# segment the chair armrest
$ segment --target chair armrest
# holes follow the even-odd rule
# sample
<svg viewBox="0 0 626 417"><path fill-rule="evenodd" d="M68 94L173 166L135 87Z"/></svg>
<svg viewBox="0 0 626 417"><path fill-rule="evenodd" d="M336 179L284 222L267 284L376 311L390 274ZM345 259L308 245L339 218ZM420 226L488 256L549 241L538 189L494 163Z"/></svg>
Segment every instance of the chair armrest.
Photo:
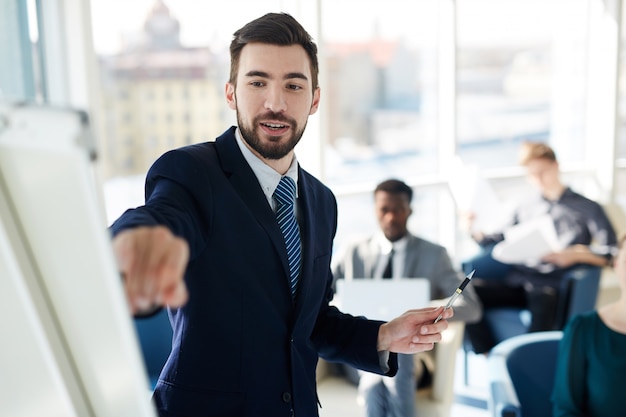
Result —
<svg viewBox="0 0 626 417"><path fill-rule="evenodd" d="M565 275L561 283L561 305L558 310L560 314L556 321L556 329L562 329L573 315L589 311L595 308L597 298L599 290L602 268L597 266L581 265Z"/></svg>
<svg viewBox="0 0 626 417"><path fill-rule="evenodd" d="M509 392L506 384L499 382L495 382L490 385L493 404L490 407L493 413L493 417L521 417L521 410L518 404L514 404ZM514 399L516 402L517 398Z"/></svg>
<svg viewBox="0 0 626 417"><path fill-rule="evenodd" d="M435 371L433 376L433 380L431 398L436 401L449 403L453 402L454 392L453 388L457 354L462 344L465 324L462 322L450 322L448 328L442 334L442 340L436 344L435 352Z"/></svg>
<svg viewBox="0 0 626 417"><path fill-rule="evenodd" d="M489 408L493 417L512 416L522 416L522 401L525 414L534 416L545 415L550 415L551 405L549 398L553 387L555 364L557 360L558 348L562 335L562 331L549 331L529 333L517 336L502 342L493 348L487 360L488 370L488 379L490 391ZM512 378L516 381L514 386Z"/></svg>
<svg viewBox="0 0 626 417"><path fill-rule="evenodd" d="M492 412L492 417L521 417L521 410L519 400L516 394L511 380L508 374L504 357L496 354L491 354L488 359L488 372L490 383L489 385L491 393L489 400L489 408Z"/></svg>

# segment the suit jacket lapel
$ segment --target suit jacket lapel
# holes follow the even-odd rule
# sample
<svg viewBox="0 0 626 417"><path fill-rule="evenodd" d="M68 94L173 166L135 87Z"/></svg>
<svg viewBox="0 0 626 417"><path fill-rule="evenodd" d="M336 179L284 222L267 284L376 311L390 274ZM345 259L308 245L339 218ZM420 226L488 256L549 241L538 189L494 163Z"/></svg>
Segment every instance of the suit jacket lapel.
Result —
<svg viewBox="0 0 626 417"><path fill-rule="evenodd" d="M418 263L418 253L420 253L420 242L414 235L409 235L409 238L407 242L405 256L406 256L404 268L404 277L412 277L414 278L417 273L418 268L422 269Z"/></svg>
<svg viewBox="0 0 626 417"><path fill-rule="evenodd" d="M252 214L269 235L271 241L280 257L287 276L289 276L288 262L285 248L284 239L279 227L274 213L269 205L254 173L243 156L236 142L234 134L234 126L216 140L216 148L222 169L235 190L236 190L240 197L249 208Z"/></svg>
<svg viewBox="0 0 626 417"><path fill-rule="evenodd" d="M383 262L387 262L388 258L387 255L381 254L380 243L377 237L372 236L367 243L368 256L364 256L363 263L363 277L373 279L377 270L378 265L379 265Z"/></svg>

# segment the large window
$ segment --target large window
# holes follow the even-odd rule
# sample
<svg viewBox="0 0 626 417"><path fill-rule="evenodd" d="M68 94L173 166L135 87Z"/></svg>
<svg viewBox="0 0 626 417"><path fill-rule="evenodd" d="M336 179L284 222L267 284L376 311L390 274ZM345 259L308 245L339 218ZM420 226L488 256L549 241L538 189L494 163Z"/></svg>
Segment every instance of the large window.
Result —
<svg viewBox="0 0 626 417"><path fill-rule="evenodd" d="M516 165L517 151L522 140L536 140L549 142L557 152L561 161L582 160L584 155L586 70L588 23L588 0L459 0L457 10L458 34L457 73L458 151L464 160L486 167L502 167Z"/></svg>
<svg viewBox="0 0 626 417"><path fill-rule="evenodd" d="M372 189L378 182L393 177L409 182L422 176L434 174L439 170L439 89L439 25L441 17L438 0L413 2L409 3L403 0L379 1L347 0L341 1L323 0L321 18L321 43L325 72L321 108L324 115L323 178L339 196L339 228L336 241L337 248L346 240L376 231L377 227L374 211ZM410 219L410 227L414 232L435 240L439 240L437 222L432 221L438 210L440 189L418 189L413 204L415 214Z"/></svg>
<svg viewBox="0 0 626 417"><path fill-rule="evenodd" d="M218 4L191 0L91 0L91 26L96 57L98 92L93 114L100 144L102 170L111 220L126 207L141 203L143 179L150 164L167 149L213 139L234 122L234 113L226 107L223 90L228 74L228 46L234 29L268 11L288 11L304 24L320 46L322 100L319 113L310 118L306 135L297 153L302 164L331 187L338 197L340 219L337 244L352 236L371 232L376 228L372 204L372 191L377 182L390 177L402 178L415 188L414 214L409 222L412 231L448 246L453 255L464 243L455 223L455 205L447 183L457 158L484 171L500 196L507 198L523 185L517 169L517 149L522 139L544 140L554 147L571 181L594 183L599 190L614 191L605 171L598 176L596 166L612 165L610 159L601 164L596 139L607 148L603 119L590 118L590 110L601 116L616 110L600 83L611 80L611 60L597 61L598 51L609 57L612 25L611 5L623 3L598 0L354 0L234 0ZM44 27L51 28L46 7L55 8L52 3L21 0L0 0L5 4L20 7L21 23L26 3L43 7ZM626 159L624 140L616 143L617 154ZM47 60L56 61L64 55L48 54ZM54 80L46 88L55 88L60 84ZM59 27L73 27L61 19ZM618 174L616 184L626 184Z"/></svg>
<svg viewBox="0 0 626 417"><path fill-rule="evenodd" d="M224 3L217 14L211 4L192 1L135 0L131 2L126 1L92 0L92 7L94 42L101 84L100 107L103 122L101 126L102 149L105 160L104 178L141 175L159 155L171 148L213 139L233 123L233 114L226 109L223 89L228 77L229 64L227 48L233 33L240 25L272 8L272 2L236 1Z"/></svg>
<svg viewBox="0 0 626 417"><path fill-rule="evenodd" d="M325 105L326 113L325 179L332 184L378 181L391 176L406 178L437 171L437 139L438 11L438 1L408 2L402 0L380 1L347 0L343 1L322 0L322 45L326 67ZM359 18L346 19L347 15L357 17L356 10Z"/></svg>
<svg viewBox="0 0 626 417"><path fill-rule="evenodd" d="M26 0L0 0L0 27L2 31L0 38L0 99L13 101L34 100L39 98L39 81L36 76L37 55L34 49L37 38L36 16L32 7L29 14L29 4Z"/></svg>
<svg viewBox="0 0 626 417"><path fill-rule="evenodd" d="M130 1L92 0L94 47L97 55L100 87L98 110L101 122L99 132L107 208L110 220L118 216L126 207L141 204L143 196L142 189L144 174L152 163L167 150L189 144L212 140L234 123L234 113L227 108L223 92L229 69L228 45L234 31L248 21L278 7L278 1L260 2L249 0L238 0L220 4L218 12L214 3L201 3L189 0L166 1L156 0L136 0Z"/></svg>

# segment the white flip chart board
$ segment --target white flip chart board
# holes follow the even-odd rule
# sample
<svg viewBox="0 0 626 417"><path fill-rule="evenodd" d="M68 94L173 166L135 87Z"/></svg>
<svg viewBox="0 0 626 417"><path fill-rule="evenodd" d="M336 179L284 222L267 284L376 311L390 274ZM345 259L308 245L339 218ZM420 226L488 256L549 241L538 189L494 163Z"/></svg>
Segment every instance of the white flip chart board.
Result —
<svg viewBox="0 0 626 417"><path fill-rule="evenodd" d="M90 140L89 122L85 114L79 111L27 105L18 106L0 102L0 312L2 317L0 327L0 416L152 417L156 414L150 401L147 378L134 329L112 253L100 191L94 173L95 148Z"/></svg>

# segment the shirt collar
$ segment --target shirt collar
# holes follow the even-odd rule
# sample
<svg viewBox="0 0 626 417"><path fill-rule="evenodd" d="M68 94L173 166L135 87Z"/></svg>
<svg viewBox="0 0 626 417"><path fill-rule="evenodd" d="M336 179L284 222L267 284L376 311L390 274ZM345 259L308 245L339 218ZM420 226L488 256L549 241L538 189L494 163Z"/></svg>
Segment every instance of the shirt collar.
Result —
<svg viewBox="0 0 626 417"><path fill-rule="evenodd" d="M235 132L236 141L245 159L253 171L258 180L261 187L269 202L271 202L273 194L281 179L282 175L265 163L250 150L245 143L238 128ZM291 165L285 175L292 178L296 185L296 197L298 197L298 164L297 159L294 153Z"/></svg>
<svg viewBox="0 0 626 417"><path fill-rule="evenodd" d="M553 204L561 202L562 200L567 198L573 195L573 190L568 186L566 186L563 191L561 195L555 200L551 200L541 194L540 195L541 200L545 201L551 204Z"/></svg>
<svg viewBox="0 0 626 417"><path fill-rule="evenodd" d="M408 233L404 236L398 240L394 242L389 241L381 231L376 235L376 239L382 254L389 254L393 248L395 253L401 252L405 250L408 242L409 237Z"/></svg>

